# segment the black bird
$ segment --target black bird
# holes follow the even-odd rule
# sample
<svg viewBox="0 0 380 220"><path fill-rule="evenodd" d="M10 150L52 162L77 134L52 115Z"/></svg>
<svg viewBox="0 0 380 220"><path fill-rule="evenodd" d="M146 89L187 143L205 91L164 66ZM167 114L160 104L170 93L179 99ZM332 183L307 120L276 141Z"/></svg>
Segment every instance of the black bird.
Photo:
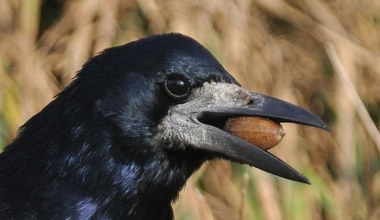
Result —
<svg viewBox="0 0 380 220"><path fill-rule="evenodd" d="M313 114L296 106L274 98L246 90L227 72L208 50L191 38L178 34L164 34L146 38L106 50L88 61L79 72L71 84L41 111L24 124L20 129L17 137L0 155L0 219L173 219L171 203L176 197L190 175L206 161L216 158L222 158L250 165L285 178L307 183L307 179L275 156L222 130L223 124L228 118L239 115L267 117L278 122L292 122L327 129L326 124Z"/></svg>

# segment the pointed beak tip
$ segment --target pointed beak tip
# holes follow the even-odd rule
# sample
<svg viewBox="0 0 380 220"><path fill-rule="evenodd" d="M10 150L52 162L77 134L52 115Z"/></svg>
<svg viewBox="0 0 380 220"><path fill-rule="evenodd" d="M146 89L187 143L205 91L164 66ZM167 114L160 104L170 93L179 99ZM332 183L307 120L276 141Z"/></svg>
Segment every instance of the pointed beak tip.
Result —
<svg viewBox="0 0 380 220"><path fill-rule="evenodd" d="M330 132L331 131L330 127L326 124L324 124L322 128L325 130Z"/></svg>
<svg viewBox="0 0 380 220"><path fill-rule="evenodd" d="M307 177L303 176L302 177L301 179L303 179L299 182L309 185L311 185L311 183Z"/></svg>
<svg viewBox="0 0 380 220"><path fill-rule="evenodd" d="M317 124L311 125L311 126L322 129L326 131L331 131L330 127L323 121L320 119L318 120L321 121ZM306 125L308 125L307 123Z"/></svg>

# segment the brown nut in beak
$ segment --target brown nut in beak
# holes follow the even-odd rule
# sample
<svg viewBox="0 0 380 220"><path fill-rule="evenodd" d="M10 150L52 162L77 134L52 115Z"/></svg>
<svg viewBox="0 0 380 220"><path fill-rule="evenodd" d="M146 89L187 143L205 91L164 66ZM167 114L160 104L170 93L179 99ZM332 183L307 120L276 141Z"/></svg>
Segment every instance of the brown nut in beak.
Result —
<svg viewBox="0 0 380 220"><path fill-rule="evenodd" d="M279 143L282 139L285 134L282 126L278 123L268 119L260 117L254 117L235 117L228 119L225 125L224 130L225 130L242 139L262 149L267 150L273 147Z"/></svg>

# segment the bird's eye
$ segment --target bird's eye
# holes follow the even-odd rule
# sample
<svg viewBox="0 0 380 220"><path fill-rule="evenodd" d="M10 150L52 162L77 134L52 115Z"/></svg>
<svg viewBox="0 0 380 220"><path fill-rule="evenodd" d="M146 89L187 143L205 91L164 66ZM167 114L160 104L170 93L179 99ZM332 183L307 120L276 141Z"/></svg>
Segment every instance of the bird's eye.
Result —
<svg viewBox="0 0 380 220"><path fill-rule="evenodd" d="M188 82L182 79L178 78L174 78L170 79L167 79L164 83L164 89L167 94L168 95L175 99L182 99L187 97L190 92L190 87Z"/></svg>

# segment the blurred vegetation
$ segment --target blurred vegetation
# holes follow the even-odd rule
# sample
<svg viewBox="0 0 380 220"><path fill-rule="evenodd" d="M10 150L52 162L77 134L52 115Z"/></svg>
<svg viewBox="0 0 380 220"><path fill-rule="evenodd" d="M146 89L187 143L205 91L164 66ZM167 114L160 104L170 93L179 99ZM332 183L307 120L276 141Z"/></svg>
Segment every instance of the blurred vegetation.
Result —
<svg viewBox="0 0 380 220"><path fill-rule="evenodd" d="M289 163L310 178L312 186L305 185L281 179L255 169L222 161L210 162L192 177L174 205L176 219L182 220L199 219L263 219L273 220L284 219L293 220L316 219L380 219L380 141L379 137L380 109L380 1L376 0L207 0L107 0L0 0L0 150L14 138L18 127L48 103L61 89L65 87L87 59L107 47L118 45L152 34L168 32L178 32L191 36L204 44L243 85L249 88L287 100L309 109L323 118L331 127L331 133L312 128L284 124L286 137L272 152Z"/></svg>

